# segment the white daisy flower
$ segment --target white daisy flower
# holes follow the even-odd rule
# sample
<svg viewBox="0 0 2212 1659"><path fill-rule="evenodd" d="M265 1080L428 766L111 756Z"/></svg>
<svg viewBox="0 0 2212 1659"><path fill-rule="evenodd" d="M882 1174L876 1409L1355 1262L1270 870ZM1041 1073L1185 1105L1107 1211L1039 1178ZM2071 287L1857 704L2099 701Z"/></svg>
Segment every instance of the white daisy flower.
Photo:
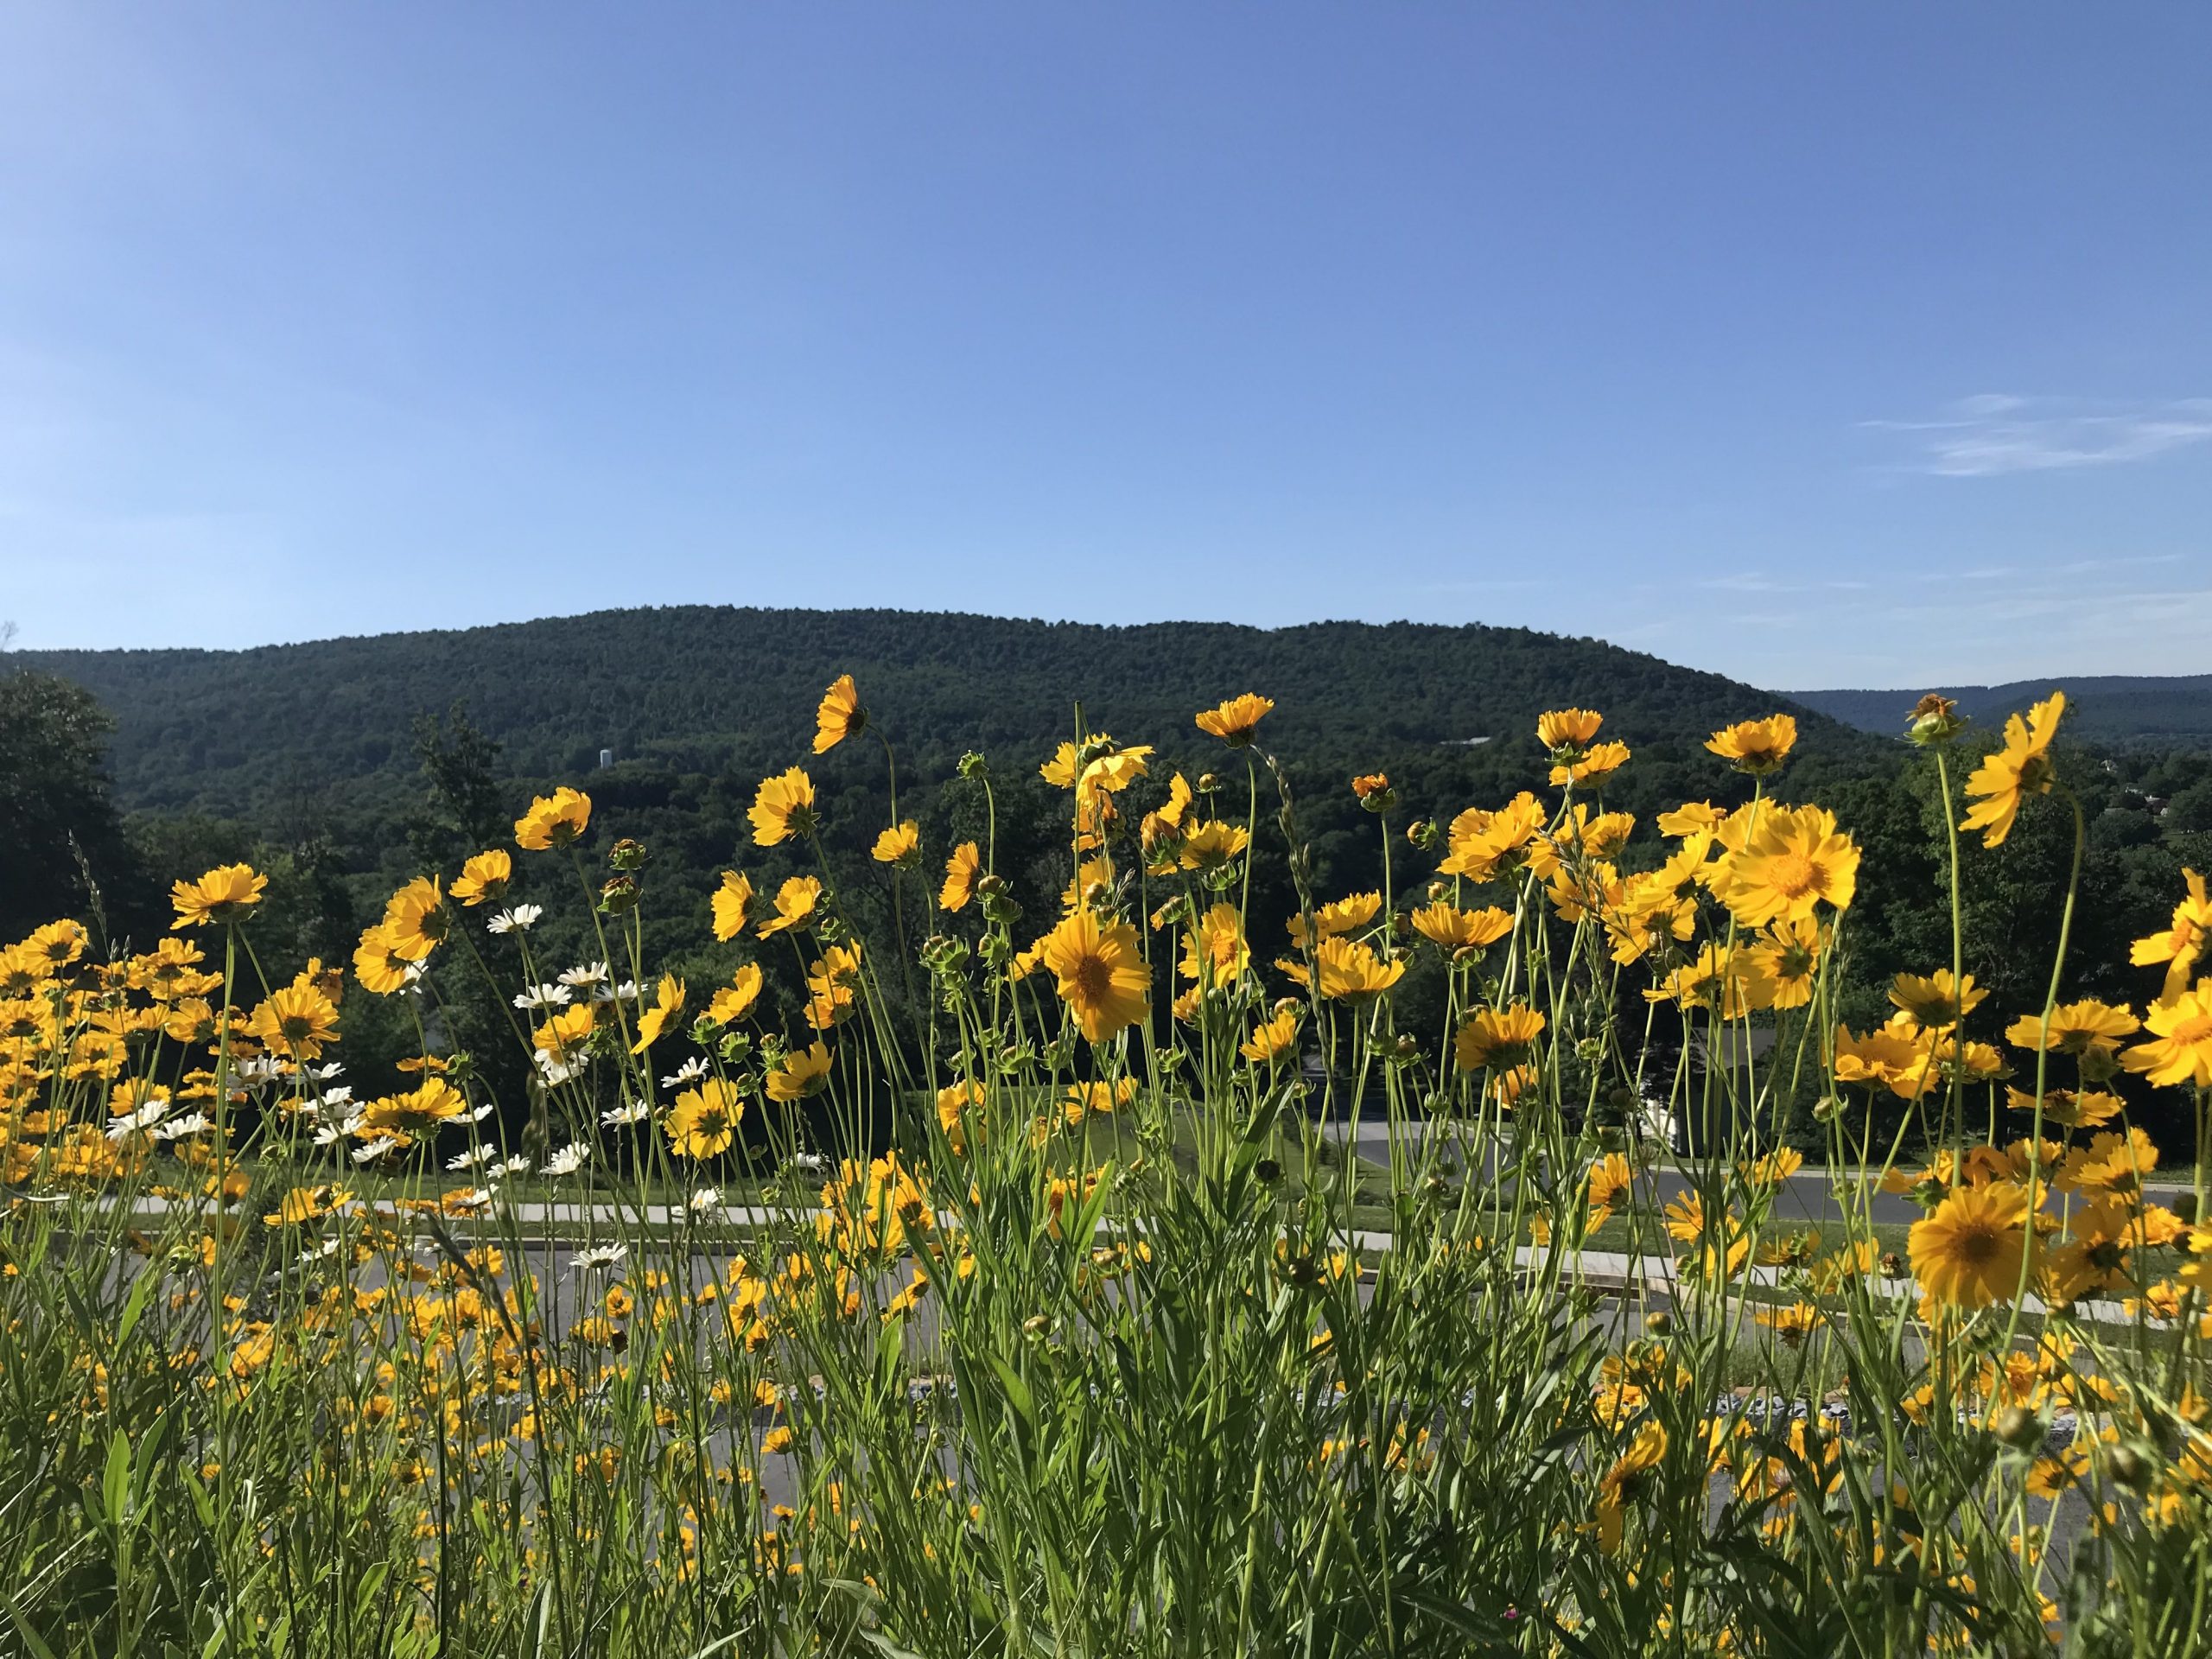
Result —
<svg viewBox="0 0 2212 1659"><path fill-rule="evenodd" d="M165 1141L176 1139L202 1133L213 1127L212 1121L203 1113L195 1111L185 1116L174 1119L156 1126L152 1131L154 1136Z"/></svg>
<svg viewBox="0 0 2212 1659"><path fill-rule="evenodd" d="M706 1075L709 1070L708 1061L702 1057L696 1055L672 1074L663 1077L661 1081L664 1087L676 1088Z"/></svg>
<svg viewBox="0 0 2212 1659"><path fill-rule="evenodd" d="M498 1155L499 1148L486 1144L462 1152L447 1161L445 1167L448 1172L456 1173L473 1168Z"/></svg>
<svg viewBox="0 0 2212 1659"><path fill-rule="evenodd" d="M393 1137L379 1136L354 1150L351 1154L353 1161L359 1165L364 1165L381 1159L397 1148L399 1143Z"/></svg>
<svg viewBox="0 0 2212 1659"><path fill-rule="evenodd" d="M571 1271L583 1271L601 1268L611 1268L619 1264L626 1257L626 1245L618 1243L578 1252L572 1260Z"/></svg>
<svg viewBox="0 0 2212 1659"><path fill-rule="evenodd" d="M651 1107L644 1102L632 1102L619 1105L601 1114L600 1121L611 1126L625 1126L643 1121L650 1116Z"/></svg>
<svg viewBox="0 0 2212 1659"><path fill-rule="evenodd" d="M156 1096L135 1110L111 1117L105 1133L110 1141L120 1141L131 1134L152 1129L166 1114L170 1105L166 1096Z"/></svg>
<svg viewBox="0 0 2212 1659"><path fill-rule="evenodd" d="M601 961L563 970L557 977L560 983L574 988L581 988L599 985L608 979L609 970L606 962Z"/></svg>
<svg viewBox="0 0 2212 1659"><path fill-rule="evenodd" d="M810 1173L818 1172L826 1167L826 1161L819 1154L805 1151L798 1151L788 1155L783 1161L793 1168Z"/></svg>
<svg viewBox="0 0 2212 1659"><path fill-rule="evenodd" d="M718 1208L721 1203L721 1196L716 1188L708 1187L694 1192L689 1201L690 1209L696 1213L701 1213Z"/></svg>
<svg viewBox="0 0 2212 1659"><path fill-rule="evenodd" d="M321 1065L308 1068L307 1075L319 1081L326 1081L341 1075L345 1070L343 1062L331 1061Z"/></svg>
<svg viewBox="0 0 2212 1659"><path fill-rule="evenodd" d="M503 1179L529 1173L531 1168L531 1161L527 1156L518 1154L488 1166L487 1174L493 1179Z"/></svg>
<svg viewBox="0 0 2212 1659"><path fill-rule="evenodd" d="M560 1177L572 1174L591 1157L590 1148L580 1143L571 1142L550 1155L543 1165L543 1173L550 1177Z"/></svg>
<svg viewBox="0 0 2212 1659"><path fill-rule="evenodd" d="M550 1007L565 1007L572 1001L573 992L568 986L555 982L528 987L513 999L513 1006L525 1011Z"/></svg>
<svg viewBox="0 0 2212 1659"><path fill-rule="evenodd" d="M519 904L503 910L488 918L486 925L488 931L495 935L527 931L543 915L543 907L533 904Z"/></svg>

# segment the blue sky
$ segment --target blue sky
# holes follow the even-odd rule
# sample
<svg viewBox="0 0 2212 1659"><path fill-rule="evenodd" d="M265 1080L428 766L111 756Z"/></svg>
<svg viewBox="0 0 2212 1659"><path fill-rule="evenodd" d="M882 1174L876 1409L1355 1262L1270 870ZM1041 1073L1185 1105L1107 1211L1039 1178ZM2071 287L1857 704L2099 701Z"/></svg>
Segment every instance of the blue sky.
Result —
<svg viewBox="0 0 2212 1659"><path fill-rule="evenodd" d="M1332 616L1510 623L1603 637L1772 686L1884 685L2212 668L2211 10L2197 7L824 4L10 6L0 22L0 602L23 645L243 645L658 603L895 605L1116 621L1205 616L1275 625Z"/></svg>

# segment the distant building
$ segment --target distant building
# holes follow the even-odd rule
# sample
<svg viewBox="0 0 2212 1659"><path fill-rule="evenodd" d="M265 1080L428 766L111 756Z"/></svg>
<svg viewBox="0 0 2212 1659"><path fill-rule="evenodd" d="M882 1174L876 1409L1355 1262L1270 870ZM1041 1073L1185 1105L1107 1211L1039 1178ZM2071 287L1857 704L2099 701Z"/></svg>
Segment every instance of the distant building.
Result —
<svg viewBox="0 0 2212 1659"><path fill-rule="evenodd" d="M602 747L599 753L598 765L600 769L606 769L613 766L614 757L614 751L609 747Z"/></svg>

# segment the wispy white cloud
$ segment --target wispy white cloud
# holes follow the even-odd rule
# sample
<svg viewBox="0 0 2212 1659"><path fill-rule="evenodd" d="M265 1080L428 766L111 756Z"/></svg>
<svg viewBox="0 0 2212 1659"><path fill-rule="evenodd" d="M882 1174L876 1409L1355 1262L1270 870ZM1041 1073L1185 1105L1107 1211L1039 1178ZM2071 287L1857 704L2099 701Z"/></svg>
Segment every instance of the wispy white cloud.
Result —
<svg viewBox="0 0 2212 1659"><path fill-rule="evenodd" d="M2085 400L1985 393L1960 399L1934 420L1872 420L1862 423L1869 429L1903 435L1915 453L1906 469L1944 477L1988 477L2025 472L2072 469L2145 461L2212 441L2212 397L2131 405L2094 404Z"/></svg>

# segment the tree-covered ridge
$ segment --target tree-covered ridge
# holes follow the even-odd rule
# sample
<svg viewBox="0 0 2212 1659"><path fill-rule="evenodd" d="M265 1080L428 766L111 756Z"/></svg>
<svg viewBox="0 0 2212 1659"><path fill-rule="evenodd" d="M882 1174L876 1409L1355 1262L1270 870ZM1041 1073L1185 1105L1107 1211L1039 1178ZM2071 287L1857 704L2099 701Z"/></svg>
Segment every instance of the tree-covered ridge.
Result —
<svg viewBox="0 0 2212 1659"><path fill-rule="evenodd" d="M2015 682L1999 685L1935 688L1956 701L1961 710L1986 725L2001 726L2008 715L2023 713L2062 682L2069 694L2069 726L2078 736L2111 741L2133 740L2212 744L2212 674L2188 676L2099 676ZM1832 718L1869 732L1890 735L1902 729L1897 710L1910 706L1917 691L1838 689L1791 692L1792 698Z"/></svg>
<svg viewBox="0 0 2212 1659"><path fill-rule="evenodd" d="M1400 753L1463 746L1534 753L1533 718L1544 709L1582 702L1607 711L1609 736L1667 747L1782 706L1799 713L1808 750L1846 753L1859 741L1829 721L1749 686L1599 641L1495 626L1325 622L1275 630L1186 621L1115 627L945 613L680 607L613 611L477 629L383 635L238 651L80 651L17 653L17 663L60 675L91 690L118 721L111 757L119 798L129 807L257 812L275 796L415 774L410 730L417 715L463 702L516 774L546 777L591 769L601 750L683 772L750 771L780 760L830 677L850 671L897 734L902 759L923 775L942 775L963 749L1046 749L1072 728L1078 697L1086 723L1132 742L1184 736L1193 709L1245 690L1265 690L1279 705L1270 727L1288 753L1366 766Z"/></svg>

